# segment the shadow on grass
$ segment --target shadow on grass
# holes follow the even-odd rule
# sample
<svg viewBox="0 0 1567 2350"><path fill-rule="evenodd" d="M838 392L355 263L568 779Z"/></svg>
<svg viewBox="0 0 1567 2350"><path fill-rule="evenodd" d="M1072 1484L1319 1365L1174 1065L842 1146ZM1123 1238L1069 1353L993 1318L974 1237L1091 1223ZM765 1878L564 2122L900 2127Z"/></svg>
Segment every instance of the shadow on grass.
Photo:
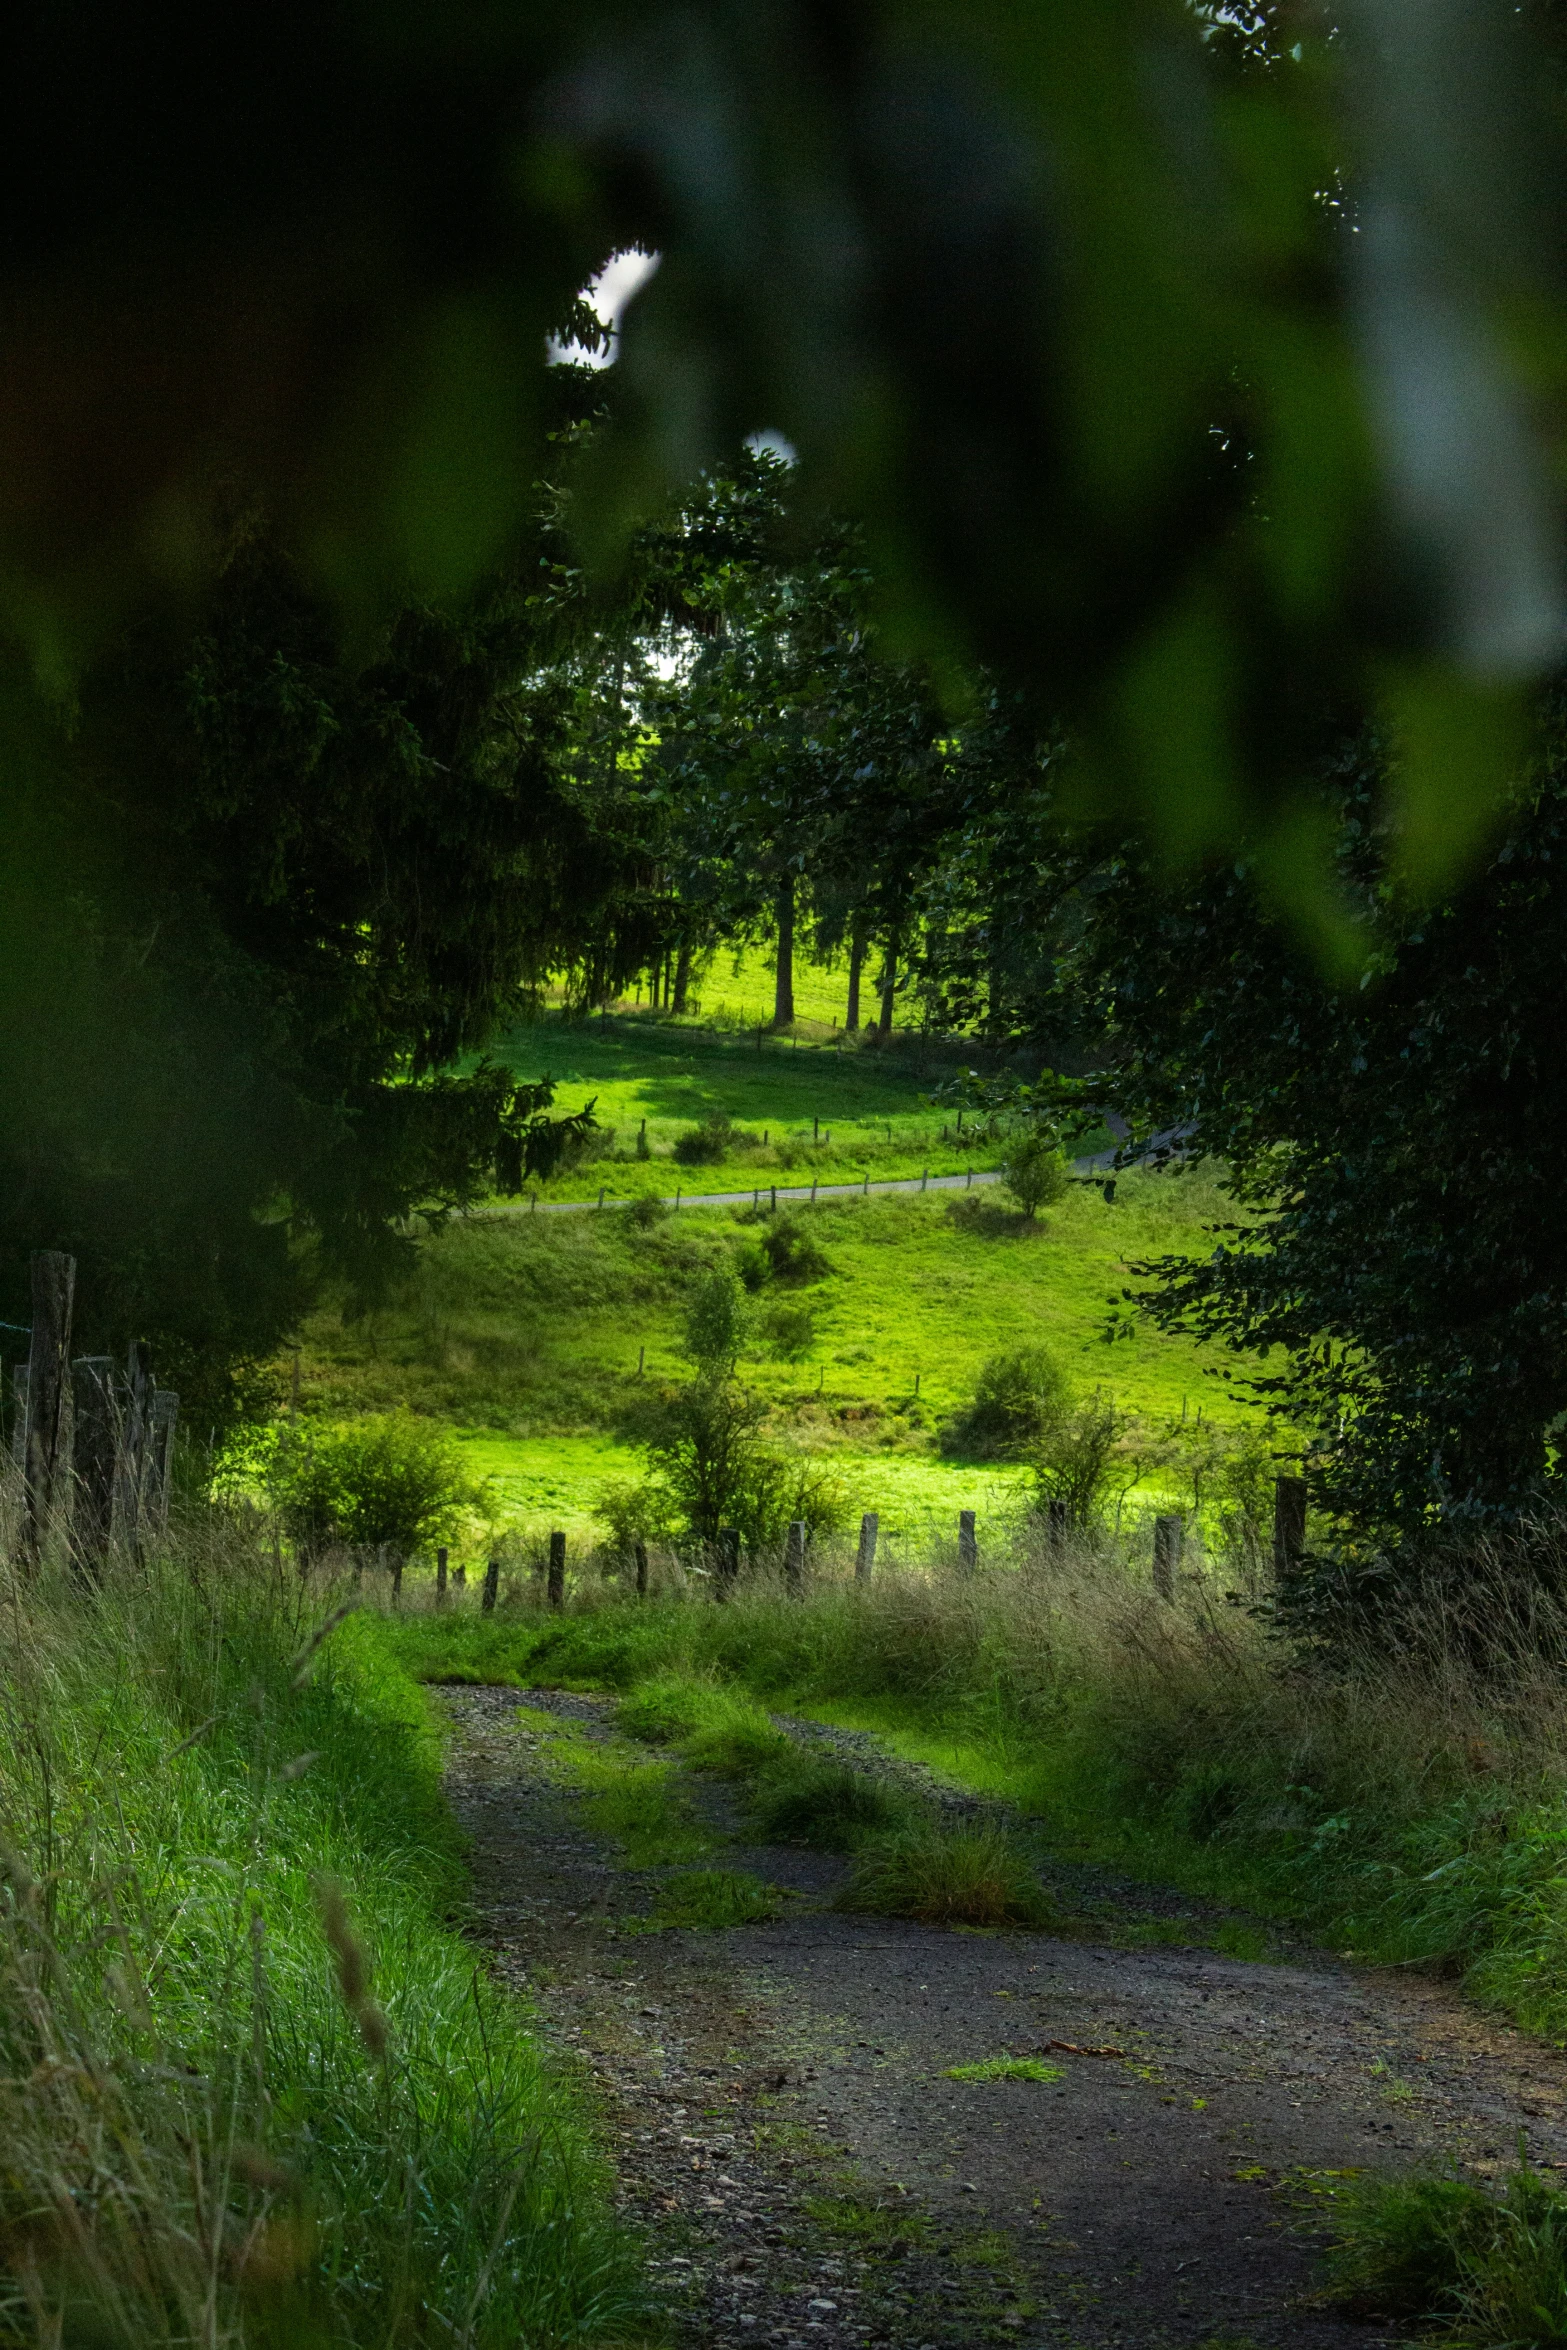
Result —
<svg viewBox="0 0 1567 2350"><path fill-rule="evenodd" d="M1030 1241L1045 1237L1050 1229L1048 1221L1037 1216L1030 1218L1020 1210L1009 1208L988 1196L965 1193L947 1205L946 1216L956 1229L967 1235L986 1240Z"/></svg>

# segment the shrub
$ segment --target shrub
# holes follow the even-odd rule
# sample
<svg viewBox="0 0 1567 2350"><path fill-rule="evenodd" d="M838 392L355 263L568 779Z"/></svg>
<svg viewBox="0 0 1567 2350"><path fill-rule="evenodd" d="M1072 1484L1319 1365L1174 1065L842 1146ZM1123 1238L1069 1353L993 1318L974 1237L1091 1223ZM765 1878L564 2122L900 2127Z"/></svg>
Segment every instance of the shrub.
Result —
<svg viewBox="0 0 1567 2350"><path fill-rule="evenodd" d="M730 1378L706 1377L691 1381L664 1402L643 1445L671 1500L676 1523L684 1537L701 1546L715 1546L722 1529L733 1526L752 1548L769 1537L774 1513L767 1504L777 1475L774 1455L758 1434L764 1407Z"/></svg>
<svg viewBox="0 0 1567 2350"><path fill-rule="evenodd" d="M724 1263L710 1267L693 1289L686 1308L682 1349L706 1379L724 1379L730 1374L746 1340L748 1315L744 1290L732 1266Z"/></svg>
<svg viewBox="0 0 1567 2350"><path fill-rule="evenodd" d="M639 1230L648 1231L666 1219L671 1213L668 1203L660 1195L649 1193L640 1196L632 1203L628 1211L631 1222Z"/></svg>
<svg viewBox="0 0 1567 2350"><path fill-rule="evenodd" d="M760 1246L770 1266L773 1278L782 1284L800 1285L823 1278L832 1271L831 1262L805 1227L792 1215L785 1213L770 1219L760 1238Z"/></svg>
<svg viewBox="0 0 1567 2350"><path fill-rule="evenodd" d="M612 1559L622 1564L632 1558L637 1542L664 1544L672 1541L678 1529L668 1489L654 1479L616 1480L601 1488L595 1506L595 1515L605 1530L605 1547Z"/></svg>
<svg viewBox="0 0 1567 2350"><path fill-rule="evenodd" d="M682 1165L703 1165L720 1163L731 1154L737 1140L731 1120L726 1113L715 1112L702 1122L684 1129L676 1138L672 1147L674 1159Z"/></svg>
<svg viewBox="0 0 1567 2350"><path fill-rule="evenodd" d="M1097 1396L1073 1412L1048 1420L1034 1451L1035 1505L1040 1511L1063 1510L1072 1526L1091 1527L1100 1515L1111 1482L1124 1423L1113 1404Z"/></svg>
<svg viewBox="0 0 1567 2350"><path fill-rule="evenodd" d="M949 1454L984 1460L1021 1459L1036 1450L1043 1441L1048 1427L1065 1416L1068 1399L1065 1378L1046 1348L1035 1347L994 1354L982 1366L970 1406L941 1430L941 1448Z"/></svg>
<svg viewBox="0 0 1567 2350"><path fill-rule="evenodd" d="M1028 1857L1001 1828L988 1823L951 1829L933 1821L892 1834L861 1849L838 1903L840 1907L940 1924L986 1926L1044 1923L1050 1909Z"/></svg>
<svg viewBox="0 0 1567 2350"><path fill-rule="evenodd" d="M266 1472L266 1483L294 1538L312 1549L336 1543L357 1547L386 1546L403 1555L450 1532L481 1499L480 1490L468 1474L452 1434L446 1425L401 1412L334 1423L308 1423L278 1431Z"/></svg>
<svg viewBox="0 0 1567 2350"><path fill-rule="evenodd" d="M780 1360L794 1362L801 1360L810 1352L816 1341L817 1331L815 1311L808 1302L780 1302L768 1309L762 1320L762 1331L774 1355Z"/></svg>
<svg viewBox="0 0 1567 2350"><path fill-rule="evenodd" d="M1032 1219L1041 1207L1054 1203L1065 1195L1068 1179L1064 1155L1052 1137L1041 1131L1022 1134L1013 1142L1001 1172L1004 1182L1026 1217Z"/></svg>

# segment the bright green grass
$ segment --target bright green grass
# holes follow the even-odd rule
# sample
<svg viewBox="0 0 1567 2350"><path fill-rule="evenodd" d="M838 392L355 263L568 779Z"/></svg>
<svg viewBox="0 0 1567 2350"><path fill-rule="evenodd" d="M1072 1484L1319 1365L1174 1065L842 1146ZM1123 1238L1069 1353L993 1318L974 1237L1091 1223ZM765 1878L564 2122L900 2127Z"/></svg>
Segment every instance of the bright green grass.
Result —
<svg viewBox="0 0 1567 2350"><path fill-rule="evenodd" d="M698 1018L717 1023L771 1021L775 1004L775 956L768 948L748 946L721 948L706 965L692 994ZM793 994L797 1021L841 1028L847 1007L847 954L840 955L829 965L797 952L793 963ZM860 1010L862 1019L879 1011L879 997L872 986L880 961L870 958L863 974Z"/></svg>
<svg viewBox="0 0 1567 2350"><path fill-rule="evenodd" d="M780 1294L813 1308L817 1335L801 1363L776 1360L761 1328L741 1372L773 1409L777 1432L828 1459L853 1510L877 1509L894 1537L971 1507L996 1522L1020 1480L1015 1469L944 1461L933 1447L935 1427L967 1401L984 1358L1001 1349L1046 1343L1081 1396L1106 1391L1155 1438L1185 1412L1238 1423L1249 1407L1218 1378L1236 1358L1131 1321L1120 1301L1134 1259L1203 1245L1203 1224L1223 1217L1229 1204L1204 1177L1123 1176L1114 1206L1082 1186L1030 1226L986 1196L873 1198L801 1210L833 1269L821 1283ZM627 1439L651 1389L687 1375L678 1347L683 1301L700 1273L754 1236L726 1210L681 1214L646 1232L610 1213L466 1220L421 1245L416 1272L396 1305L352 1324L325 1312L307 1325L303 1370L307 1408L335 1415L407 1405L454 1421L505 1517L585 1532L604 1482L639 1473Z"/></svg>
<svg viewBox="0 0 1567 2350"><path fill-rule="evenodd" d="M651 1019L569 1023L553 1014L502 1039L495 1051L523 1077L554 1076L558 1111L594 1105L603 1154L528 1190L547 1200L594 1199L602 1187L610 1199L749 1190L762 1186L892 1179L999 1165L1001 1147L959 1142L955 1112L932 1106L931 1090L962 1068L961 1056L923 1049L892 1053L764 1038L761 1045L701 1028ZM735 1122L746 1143L714 1165L685 1166L670 1155L679 1134L721 1112ZM650 1158L635 1155L644 1121Z"/></svg>
<svg viewBox="0 0 1567 2350"><path fill-rule="evenodd" d="M988 2082L1000 2080L1021 2080L1043 2083L1059 2082L1066 2077L1062 2068L1035 2059L1006 2056L998 2056L975 2063L945 2068L944 2077L963 2082Z"/></svg>
<svg viewBox="0 0 1567 2350"><path fill-rule="evenodd" d="M620 1921L621 1932L653 1932L678 1929L719 1931L774 1919L783 1911L783 1895L746 1871L718 1869L680 1871L666 1878L660 1887L652 1915L645 1919L632 1918Z"/></svg>
<svg viewBox="0 0 1567 2350"><path fill-rule="evenodd" d="M451 1921L465 1889L460 1841L441 1794L441 1748L424 1699L367 1616L350 1617L308 1655L304 1638L327 1608L242 1545L202 1543L83 1604L79 1587L35 1586L12 1613L0 1701L15 1733L0 1755L0 1816L9 1885L0 1966L34 1989L0 2015L8 2142L0 2193L0 2333L22 2339L13 2258L42 2263L45 2306L70 2309L64 2339L126 2350L219 2338L266 2350L409 2350L436 2337L474 2344L600 2342L640 2335L644 2298L576 2092L547 2060L526 2005L496 1987ZM370 1978L347 1996L322 1924L322 1891L337 1886ZM37 2216L68 2193L81 2216L71 2236L45 2235ZM40 2046L60 2052L60 2080L28 2080ZM267 2247L251 2272L229 2250L247 2239ZM72 2249L92 2248L89 2268L72 2271Z"/></svg>
<svg viewBox="0 0 1567 2350"><path fill-rule="evenodd" d="M643 1473L639 1455L610 1437L545 1435L513 1437L489 1433L459 1436L460 1448L475 1474L486 1481L497 1518L524 1527L557 1527L584 1545L597 1538L596 1499L607 1484ZM1010 1465L967 1466L928 1455L870 1454L840 1445L829 1463L851 1504L851 1518L868 1509L879 1513L882 1541L922 1543L936 1530L950 1528L960 1510L974 1508L981 1526L999 1524L1016 1507L1028 1484L1027 1471Z"/></svg>

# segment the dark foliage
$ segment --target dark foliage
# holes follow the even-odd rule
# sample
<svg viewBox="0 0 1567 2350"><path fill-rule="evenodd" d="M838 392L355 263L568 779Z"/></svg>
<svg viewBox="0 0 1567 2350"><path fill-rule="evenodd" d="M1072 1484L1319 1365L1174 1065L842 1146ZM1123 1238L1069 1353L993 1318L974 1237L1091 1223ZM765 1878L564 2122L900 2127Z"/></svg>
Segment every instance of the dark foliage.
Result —
<svg viewBox="0 0 1567 2350"><path fill-rule="evenodd" d="M162 1380L180 1389L197 1427L216 1425L254 1395L254 1372L323 1277L370 1301L407 1259L410 1217L437 1217L547 1169L581 1138L582 1117L551 1118L548 1083L525 1086L475 1052L552 965L636 963L643 951L626 860L584 817L567 772L574 700L527 594L503 582L464 618L418 610L351 655L276 546L242 529L193 645L133 635L86 677L71 728L37 717L23 757L13 751L0 934L0 1085L10 1106L0 1137L0 1312L25 1323L29 1250L61 1246L79 1259L79 1343L92 1350L148 1339Z"/></svg>
<svg viewBox="0 0 1567 2350"><path fill-rule="evenodd" d="M1342 752L1324 789L1345 913L1337 977L1277 910L1264 863L1230 861L1184 891L1160 887L1148 864L1128 854L1106 864L1079 972L1115 1037L1117 1098L1148 1128L1186 1127L1189 1146L1227 1161L1237 1198L1261 1219L1219 1233L1206 1260L1162 1263L1149 1311L1233 1345L1272 1350L1259 1386L1310 1437L1316 1493L1365 1539L1528 1510L1559 1484L1556 1430L1567 1407L1567 1227L1557 1199L1567 1132L1567 1060L1561 1051L1560 974L1567 945L1567 778L1561 701L1545 709L1539 758L1480 870L1442 903L1412 906L1390 883L1374 761L1358 744Z"/></svg>

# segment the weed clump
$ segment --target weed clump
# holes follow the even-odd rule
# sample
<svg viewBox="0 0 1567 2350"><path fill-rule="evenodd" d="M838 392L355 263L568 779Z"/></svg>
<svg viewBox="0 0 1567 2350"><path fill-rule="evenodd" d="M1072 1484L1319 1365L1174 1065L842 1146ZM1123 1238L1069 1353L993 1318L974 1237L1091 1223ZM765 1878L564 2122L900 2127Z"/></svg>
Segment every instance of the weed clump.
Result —
<svg viewBox="0 0 1567 2350"><path fill-rule="evenodd" d="M664 1882L652 1918L642 1922L642 1930L723 1930L772 1920L780 1914L783 1899L777 1890L746 1872L717 1869L683 1871Z"/></svg>
<svg viewBox="0 0 1567 2350"><path fill-rule="evenodd" d="M987 2082L999 2080L1023 2080L1039 2083L1054 2083L1065 2079L1064 2069L1037 2059L1006 2055L946 2068L943 2077L964 2082Z"/></svg>
<svg viewBox="0 0 1567 2350"><path fill-rule="evenodd" d="M1497 2197L1459 2179L1427 2176L1360 2182L1343 2198L1330 2265L1334 2291L1341 2300L1375 2314L1437 2321L1468 2350L1536 2350L1567 2341L1567 2198L1525 2165L1518 2167Z"/></svg>
<svg viewBox="0 0 1567 2350"><path fill-rule="evenodd" d="M617 1717L622 1731L651 1743L680 1745L694 1766L728 1776L745 1777L775 1765L792 1753L791 1744L757 1701L739 1690L676 1673L644 1680L621 1702Z"/></svg>
<svg viewBox="0 0 1567 2350"><path fill-rule="evenodd" d="M835 1851L854 1851L870 1837L913 1826L917 1810L916 1800L891 1782L845 1765L799 1756L792 1749L789 1760L766 1773L753 1788L749 1812L752 1827L768 1841L795 1842Z"/></svg>
<svg viewBox="0 0 1567 2350"><path fill-rule="evenodd" d="M989 1823L953 1828L931 1821L902 1830L862 1848L837 1904L845 1909L912 1918L925 1923L985 1927L1045 1923L1051 1910L1027 1856L1002 1829Z"/></svg>

